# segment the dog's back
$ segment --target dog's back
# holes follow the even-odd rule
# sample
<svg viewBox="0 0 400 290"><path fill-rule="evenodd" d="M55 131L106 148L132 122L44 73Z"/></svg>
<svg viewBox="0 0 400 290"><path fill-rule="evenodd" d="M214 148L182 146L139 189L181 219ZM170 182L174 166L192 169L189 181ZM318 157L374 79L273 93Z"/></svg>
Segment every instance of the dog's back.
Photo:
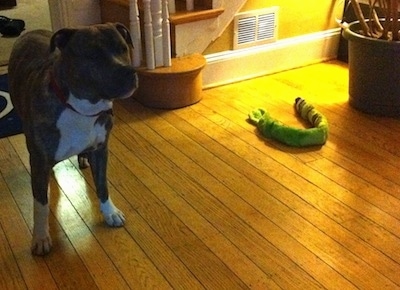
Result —
<svg viewBox="0 0 400 290"><path fill-rule="evenodd" d="M14 106L22 119L25 119L29 112L28 108L32 108L30 100L39 98L32 98L32 94L39 96L43 94L40 88L43 87L41 82L47 79L41 76L45 74L48 68L52 64L52 60L50 50L50 41L52 34L52 32L44 30L36 30L27 33L22 36L15 42L13 50L10 57L8 70L9 78L9 85L10 95ZM27 96L29 91L30 97ZM20 85L24 83L24 87ZM27 86L31 87L27 90Z"/></svg>

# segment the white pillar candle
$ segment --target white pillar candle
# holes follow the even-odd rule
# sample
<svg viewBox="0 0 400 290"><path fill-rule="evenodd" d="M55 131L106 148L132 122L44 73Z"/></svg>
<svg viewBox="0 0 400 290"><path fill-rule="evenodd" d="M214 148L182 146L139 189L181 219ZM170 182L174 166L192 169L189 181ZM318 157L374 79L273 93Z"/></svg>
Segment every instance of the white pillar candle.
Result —
<svg viewBox="0 0 400 290"><path fill-rule="evenodd" d="M186 10L190 11L194 10L194 0L186 0Z"/></svg>
<svg viewBox="0 0 400 290"><path fill-rule="evenodd" d="M168 8L168 0L163 0L162 11L162 26L163 46L163 62L164 66L171 66L171 50L170 29L169 15Z"/></svg>
<svg viewBox="0 0 400 290"><path fill-rule="evenodd" d="M153 35L152 20L151 15L150 0L143 0L144 8L144 31L145 35L146 57L146 64L148 69L154 69L155 67L154 46L153 39Z"/></svg>
<svg viewBox="0 0 400 290"><path fill-rule="evenodd" d="M133 54L132 63L134 67L138 67L141 65L142 53L141 34L140 27L139 14L138 9L137 0L130 0L130 6L129 4L130 12L130 30L133 47L134 49Z"/></svg>
<svg viewBox="0 0 400 290"><path fill-rule="evenodd" d="M154 46L155 62L155 66L158 67L163 65L163 47L162 24L162 9L161 0L151 0L151 10L152 22L153 32Z"/></svg>
<svg viewBox="0 0 400 290"><path fill-rule="evenodd" d="M176 13L176 9L175 0L169 0L168 3L168 9L169 13Z"/></svg>

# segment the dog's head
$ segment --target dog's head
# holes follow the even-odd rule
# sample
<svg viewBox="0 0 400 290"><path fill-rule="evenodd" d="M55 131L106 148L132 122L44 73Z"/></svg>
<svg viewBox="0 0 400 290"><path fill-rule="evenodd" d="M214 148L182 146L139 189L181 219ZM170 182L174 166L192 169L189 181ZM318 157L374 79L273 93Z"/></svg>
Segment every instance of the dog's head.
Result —
<svg viewBox="0 0 400 290"><path fill-rule="evenodd" d="M56 32L51 38L50 49L53 54L58 50L59 56L56 64L59 69L58 73L61 80L75 97L88 100L92 103L97 103L100 99L111 100L118 98L128 97L133 94L137 83L136 74L131 62L131 53L132 41L129 32L126 27L119 23L113 24L108 23L95 25L77 29L62 29Z"/></svg>

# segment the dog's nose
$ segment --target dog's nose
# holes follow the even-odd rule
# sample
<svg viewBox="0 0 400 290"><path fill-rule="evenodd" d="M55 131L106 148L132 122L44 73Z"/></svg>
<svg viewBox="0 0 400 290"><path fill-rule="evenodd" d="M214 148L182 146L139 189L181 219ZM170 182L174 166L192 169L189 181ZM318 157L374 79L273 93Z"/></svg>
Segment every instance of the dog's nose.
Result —
<svg viewBox="0 0 400 290"><path fill-rule="evenodd" d="M138 86L138 78L135 69L131 66L121 66L118 70L114 71L114 75L113 79L116 80L113 84L111 90L112 88L112 94L117 96L117 98L123 98L130 97L137 88Z"/></svg>
<svg viewBox="0 0 400 290"><path fill-rule="evenodd" d="M135 69L130 65L122 64L115 68L115 73L119 75L124 75L126 76L131 75L131 76L135 73Z"/></svg>
<svg viewBox="0 0 400 290"><path fill-rule="evenodd" d="M120 77L123 77L128 79L132 79L132 80L136 78L136 73L135 69L131 66L124 66L120 68L118 73L116 74Z"/></svg>

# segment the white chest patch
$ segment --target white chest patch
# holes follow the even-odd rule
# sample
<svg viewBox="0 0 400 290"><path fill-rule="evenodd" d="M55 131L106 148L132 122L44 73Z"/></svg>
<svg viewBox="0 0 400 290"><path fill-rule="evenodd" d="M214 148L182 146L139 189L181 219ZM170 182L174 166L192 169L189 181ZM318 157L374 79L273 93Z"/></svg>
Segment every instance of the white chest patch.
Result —
<svg viewBox="0 0 400 290"><path fill-rule="evenodd" d="M55 161L61 161L82 152L86 149L91 147L95 148L104 143L106 139L107 132L105 126L95 122L99 116L84 116L70 109L66 109L61 114L56 125L59 130L61 135L58 147L55 156Z"/></svg>
<svg viewBox="0 0 400 290"><path fill-rule="evenodd" d="M101 100L94 104L90 103L89 101L84 99L80 99L76 97L72 94L69 94L67 102L69 104L78 112L83 115L84 115L88 116L98 114L99 112L108 110L112 108L112 101L108 100Z"/></svg>

